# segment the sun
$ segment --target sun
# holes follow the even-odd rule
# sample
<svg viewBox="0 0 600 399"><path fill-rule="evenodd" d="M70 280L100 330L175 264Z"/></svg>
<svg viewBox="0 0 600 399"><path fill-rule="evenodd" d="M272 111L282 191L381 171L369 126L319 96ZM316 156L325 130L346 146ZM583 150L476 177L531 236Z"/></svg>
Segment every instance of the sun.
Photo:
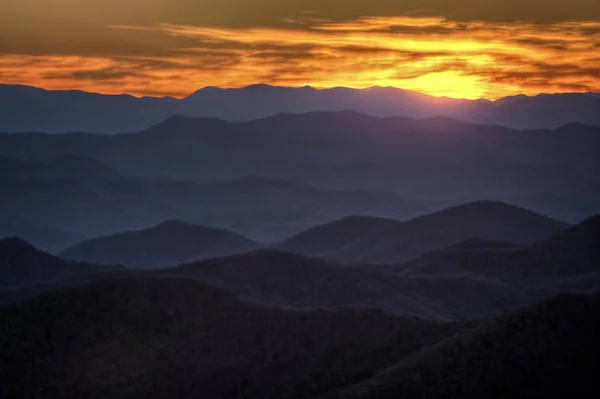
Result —
<svg viewBox="0 0 600 399"><path fill-rule="evenodd" d="M487 84L478 77L461 74L459 71L444 71L425 74L415 78L398 82L394 82L396 86L411 90L417 91L434 96L440 97L445 96L454 98L477 99L485 97L488 92Z"/></svg>

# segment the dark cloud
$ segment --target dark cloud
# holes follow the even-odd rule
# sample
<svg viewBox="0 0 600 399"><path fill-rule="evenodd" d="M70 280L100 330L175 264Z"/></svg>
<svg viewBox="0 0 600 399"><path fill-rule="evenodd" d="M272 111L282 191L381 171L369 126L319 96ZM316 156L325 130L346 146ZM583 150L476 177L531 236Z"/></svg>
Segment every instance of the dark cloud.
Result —
<svg viewBox="0 0 600 399"><path fill-rule="evenodd" d="M536 47L542 47L555 50L564 50L568 48L571 42L564 40L551 40L532 38L524 38L520 39L513 40L514 43L528 45Z"/></svg>

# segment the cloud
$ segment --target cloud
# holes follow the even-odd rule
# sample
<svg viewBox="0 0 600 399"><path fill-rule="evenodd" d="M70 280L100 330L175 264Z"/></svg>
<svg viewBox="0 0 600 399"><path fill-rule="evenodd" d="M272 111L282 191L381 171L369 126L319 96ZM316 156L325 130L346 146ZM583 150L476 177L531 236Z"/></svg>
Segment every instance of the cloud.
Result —
<svg viewBox="0 0 600 399"><path fill-rule="evenodd" d="M164 23L149 25L114 24L104 28L111 37L122 37L125 44L132 37L143 46L134 51L130 43L114 51L72 56L60 54L42 56L26 54L8 54L0 57L0 71L2 82L32 84L49 88L75 88L112 93L119 92L144 95L150 92L166 95L183 96L203 86L237 87L260 82L293 86L310 85L317 87L348 86L352 87L395 86L436 95L471 98L485 97L491 99L519 93L532 94L561 91L600 91L600 78L597 53L600 40L600 21L514 22L465 21L438 16L373 16L341 21L324 20L315 14L302 14L296 22L272 27L264 26L234 27ZM160 43L153 52L151 47L153 41Z"/></svg>

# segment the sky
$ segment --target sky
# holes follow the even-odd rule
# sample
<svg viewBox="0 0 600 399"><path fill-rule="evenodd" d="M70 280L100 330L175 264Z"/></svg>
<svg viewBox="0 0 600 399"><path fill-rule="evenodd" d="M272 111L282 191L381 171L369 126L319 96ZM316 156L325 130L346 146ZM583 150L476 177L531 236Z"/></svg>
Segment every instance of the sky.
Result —
<svg viewBox="0 0 600 399"><path fill-rule="evenodd" d="M517 94L600 91L600 0L233 0L0 0L0 83L32 85L49 89L75 89L105 93L183 97L205 86L238 87L260 83L283 86L348 87L392 86L438 96L494 99Z"/></svg>

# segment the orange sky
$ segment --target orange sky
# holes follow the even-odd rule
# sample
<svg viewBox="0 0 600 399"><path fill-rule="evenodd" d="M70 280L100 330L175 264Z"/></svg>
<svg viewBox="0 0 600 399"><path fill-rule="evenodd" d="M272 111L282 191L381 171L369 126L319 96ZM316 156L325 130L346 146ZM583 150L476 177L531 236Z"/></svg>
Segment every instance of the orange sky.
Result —
<svg viewBox="0 0 600 399"><path fill-rule="evenodd" d="M52 89L77 89L107 93L184 96L204 86L236 87L259 83L290 86L310 85L319 88L338 86L357 87L394 86L440 96L494 99L508 95L582 91L600 91L600 0L574 0L570 2L527 0L482 1L478 0L408 0L399 6L397 1L383 0L336 2L330 1L289 0L283 5L264 0L120 0L0 0L0 73L0 82L32 85Z"/></svg>

